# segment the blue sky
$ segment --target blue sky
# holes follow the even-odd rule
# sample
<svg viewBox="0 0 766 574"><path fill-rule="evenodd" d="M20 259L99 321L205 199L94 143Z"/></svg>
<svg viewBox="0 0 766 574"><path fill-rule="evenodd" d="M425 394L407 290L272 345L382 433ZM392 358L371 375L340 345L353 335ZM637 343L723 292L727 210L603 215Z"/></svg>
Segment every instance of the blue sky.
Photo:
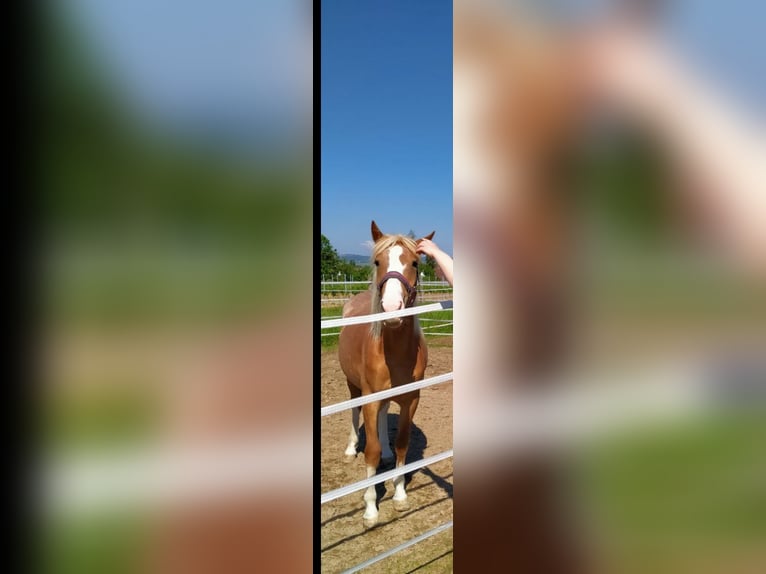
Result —
<svg viewBox="0 0 766 574"><path fill-rule="evenodd" d="M340 253L369 253L364 244L370 240L370 222L373 218L384 232L405 233L413 230L419 237L436 230L434 240L446 251L452 254L452 3L441 1L377 1L335 0L321 5L321 230Z"/></svg>
<svg viewBox="0 0 766 574"><path fill-rule="evenodd" d="M676 0L669 2L665 29L686 58L693 63L702 74L736 104L744 106L749 113L758 114L763 118L766 113L766 35L763 30L766 25L766 2L755 0Z"/></svg>
<svg viewBox="0 0 766 574"><path fill-rule="evenodd" d="M100 62L109 79L131 109L154 121L187 128L197 123L207 126L218 124L222 130L255 131L274 125L274 130L310 122L312 75L312 26L309 1L303 0L219 0L215 1L177 0L64 0L63 4L70 12L76 25L86 36L90 50Z"/></svg>

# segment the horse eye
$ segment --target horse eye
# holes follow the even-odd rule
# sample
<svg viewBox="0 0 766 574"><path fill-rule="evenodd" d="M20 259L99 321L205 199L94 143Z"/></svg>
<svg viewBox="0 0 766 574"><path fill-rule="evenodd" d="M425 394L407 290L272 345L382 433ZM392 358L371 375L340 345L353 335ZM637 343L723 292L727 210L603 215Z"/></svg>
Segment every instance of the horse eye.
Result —
<svg viewBox="0 0 766 574"><path fill-rule="evenodd" d="M374 263L376 266L379 266L379 261L377 260L375 260Z"/></svg>
<svg viewBox="0 0 766 574"><path fill-rule="evenodd" d="M418 262L417 260L413 262L413 267L416 268L418 267Z"/></svg>

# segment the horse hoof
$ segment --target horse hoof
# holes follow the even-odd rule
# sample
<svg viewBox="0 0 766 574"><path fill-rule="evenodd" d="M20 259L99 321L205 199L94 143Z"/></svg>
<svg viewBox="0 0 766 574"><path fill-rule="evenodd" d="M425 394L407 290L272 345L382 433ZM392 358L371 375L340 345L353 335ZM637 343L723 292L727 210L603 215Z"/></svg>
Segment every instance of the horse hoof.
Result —
<svg viewBox="0 0 766 574"><path fill-rule="evenodd" d="M376 517L370 518L364 518L363 521L364 527L368 529L373 527L377 525L378 519L377 515Z"/></svg>
<svg viewBox="0 0 766 574"><path fill-rule="evenodd" d="M356 454L351 454L345 453L344 456L344 462L347 463L353 462L356 458Z"/></svg>
<svg viewBox="0 0 766 574"><path fill-rule="evenodd" d="M409 510L410 506L408 500L409 499L397 500L393 500L395 510L399 512L403 512L404 511Z"/></svg>

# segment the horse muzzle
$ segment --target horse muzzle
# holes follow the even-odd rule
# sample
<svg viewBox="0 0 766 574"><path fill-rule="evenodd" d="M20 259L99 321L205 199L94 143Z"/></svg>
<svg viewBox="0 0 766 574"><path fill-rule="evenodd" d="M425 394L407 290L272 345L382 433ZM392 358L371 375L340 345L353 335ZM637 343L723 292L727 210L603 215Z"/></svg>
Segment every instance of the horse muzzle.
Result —
<svg viewBox="0 0 766 574"><path fill-rule="evenodd" d="M406 291L407 295L404 301L404 308L408 308L413 306L417 293L416 284L410 284L406 277L400 273L395 271L391 271L386 273L377 285L378 290L381 295L385 284L390 279L396 279L401 282Z"/></svg>

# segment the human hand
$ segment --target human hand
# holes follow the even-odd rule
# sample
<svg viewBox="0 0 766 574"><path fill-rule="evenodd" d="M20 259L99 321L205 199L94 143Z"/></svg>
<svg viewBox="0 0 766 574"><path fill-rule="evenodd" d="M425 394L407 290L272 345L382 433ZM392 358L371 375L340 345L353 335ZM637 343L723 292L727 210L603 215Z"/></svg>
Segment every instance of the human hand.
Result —
<svg viewBox="0 0 766 574"><path fill-rule="evenodd" d="M434 258L437 253L441 251L437 244L432 241L428 239L423 238L418 241L417 246L416 253L423 254Z"/></svg>

